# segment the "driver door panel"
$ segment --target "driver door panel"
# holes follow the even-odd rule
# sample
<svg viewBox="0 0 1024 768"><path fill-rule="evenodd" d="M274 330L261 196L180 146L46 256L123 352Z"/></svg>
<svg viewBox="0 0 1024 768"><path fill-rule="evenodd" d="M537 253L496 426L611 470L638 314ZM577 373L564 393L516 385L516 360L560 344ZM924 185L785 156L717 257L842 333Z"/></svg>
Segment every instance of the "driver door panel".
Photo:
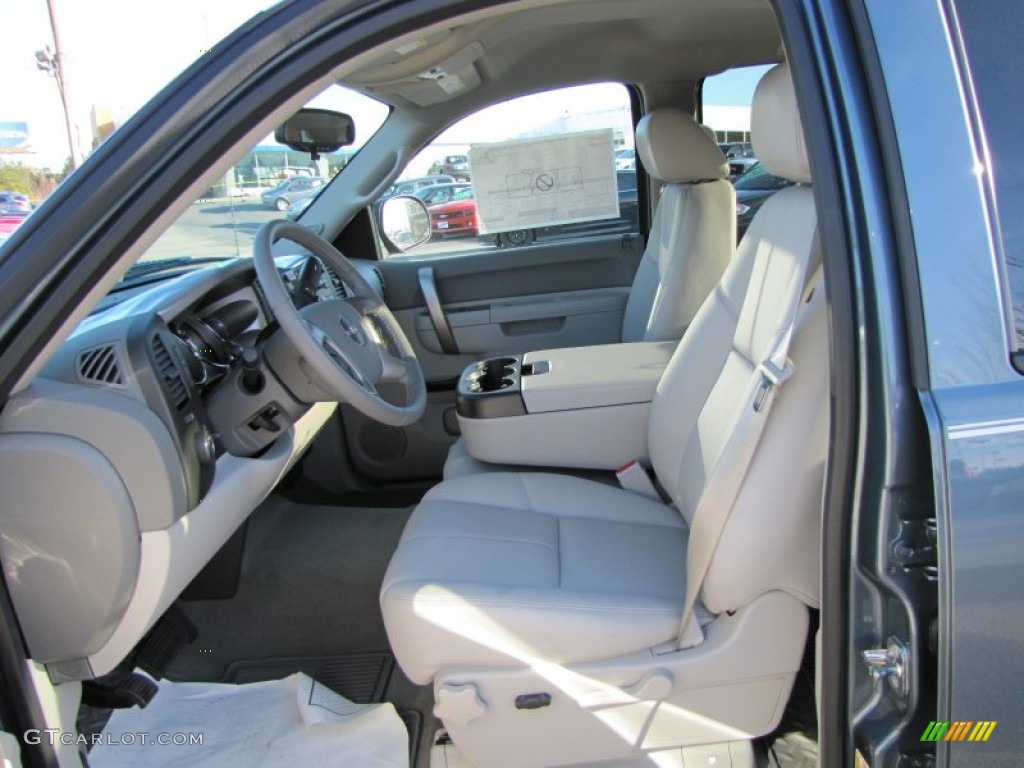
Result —
<svg viewBox="0 0 1024 768"><path fill-rule="evenodd" d="M401 256L377 264L385 282L387 302L418 356L430 392L426 412L419 422L401 429L376 423L346 405L342 409L346 447L355 469L366 478L380 483L440 477L448 448L458 435L455 414L455 384L463 369L476 360L502 354L519 354L534 350L621 342L622 321L629 290L644 248L643 237L637 234L517 248L497 248L425 257ZM420 282L420 269L432 268L434 285L457 348L446 352L430 313Z"/></svg>

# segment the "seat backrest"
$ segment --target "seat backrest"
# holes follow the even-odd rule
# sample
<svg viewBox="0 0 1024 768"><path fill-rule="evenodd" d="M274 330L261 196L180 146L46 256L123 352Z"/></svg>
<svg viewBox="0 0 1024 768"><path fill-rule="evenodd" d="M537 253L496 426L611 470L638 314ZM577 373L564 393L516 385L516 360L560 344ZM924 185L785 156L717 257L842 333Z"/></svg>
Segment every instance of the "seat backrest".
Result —
<svg viewBox="0 0 1024 768"><path fill-rule="evenodd" d="M748 399L756 366L768 357L788 323L789 296L804 295L789 355L795 371L779 392L752 461L714 553L700 596L712 613L737 608L766 591L782 588L814 606L818 600L820 515L827 434L828 358L824 296L818 279L804 277L800 254L811 254L807 275L813 276L818 270L817 223L808 162L788 67L781 64L765 75L755 93L752 110L752 135L758 159L772 173L798 183L774 195L760 209L717 286L704 302L666 369L649 412L649 455L660 481L689 523L711 472Z"/></svg>
<svg viewBox="0 0 1024 768"><path fill-rule="evenodd" d="M671 340L681 338L704 300L722 274L734 252L736 235L735 192L728 180L728 166L722 153L701 127L687 113L674 109L658 109L641 118L636 130L636 148L642 164L652 178L664 182L645 252L637 271L625 311L622 335L623 342Z"/></svg>

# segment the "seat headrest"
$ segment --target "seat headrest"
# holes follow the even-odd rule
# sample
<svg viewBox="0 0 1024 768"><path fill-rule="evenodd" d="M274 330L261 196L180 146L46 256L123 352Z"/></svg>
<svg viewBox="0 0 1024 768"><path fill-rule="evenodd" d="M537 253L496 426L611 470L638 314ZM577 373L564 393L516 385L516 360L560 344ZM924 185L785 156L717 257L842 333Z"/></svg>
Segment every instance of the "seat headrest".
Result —
<svg viewBox="0 0 1024 768"><path fill-rule="evenodd" d="M694 119L680 110L667 108L652 111L643 117L637 125L635 135L636 150L644 167L653 178L670 183L685 183L715 179L725 179L728 175L728 164L722 152Z"/></svg>
<svg viewBox="0 0 1024 768"><path fill-rule="evenodd" d="M811 183L811 177L809 163L792 80L788 63L782 63L769 70L761 79L754 93L751 112L751 139L755 154L763 167L772 174L799 183Z"/></svg>

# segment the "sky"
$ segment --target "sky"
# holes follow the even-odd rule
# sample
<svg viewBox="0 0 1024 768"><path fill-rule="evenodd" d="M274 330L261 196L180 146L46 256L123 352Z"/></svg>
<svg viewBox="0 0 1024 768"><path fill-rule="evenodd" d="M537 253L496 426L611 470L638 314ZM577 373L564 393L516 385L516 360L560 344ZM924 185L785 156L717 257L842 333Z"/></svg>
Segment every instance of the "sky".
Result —
<svg viewBox="0 0 1024 768"><path fill-rule="evenodd" d="M56 12L68 79L68 96L79 145L85 155L91 147L91 109L95 104L107 108L123 121L141 107L174 77L249 17L274 4L274 0L176 0L170 3L153 3L142 0L52 0ZM0 0L0 122L28 122L32 154L0 157L59 170L70 152L55 78L36 68L35 52L53 43L46 0ZM739 72L720 76L714 87L706 87L707 102L725 105L747 105L758 74ZM497 108L495 125L502 124L506 137L511 123L528 124L528 116ZM587 108L606 106L602 98L599 105L588 99Z"/></svg>
<svg viewBox="0 0 1024 768"><path fill-rule="evenodd" d="M69 79L67 92L84 151L91 147L90 110L94 104L104 105L127 118L194 60L255 13L273 4L272 0L176 0L164 4L142 0L53 0ZM0 121L29 122L30 141L37 154L23 158L26 164L60 169L69 153L59 94L54 78L36 68L35 52L53 44L46 0L0 0Z"/></svg>

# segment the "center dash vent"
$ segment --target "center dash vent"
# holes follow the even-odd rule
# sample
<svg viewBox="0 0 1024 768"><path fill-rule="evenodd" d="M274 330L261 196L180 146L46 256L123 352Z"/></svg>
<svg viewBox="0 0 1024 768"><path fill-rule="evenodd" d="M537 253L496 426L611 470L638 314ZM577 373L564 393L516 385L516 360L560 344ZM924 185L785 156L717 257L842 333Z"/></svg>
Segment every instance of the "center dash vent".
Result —
<svg viewBox="0 0 1024 768"><path fill-rule="evenodd" d="M105 344L84 351L79 354L76 361L76 371L80 380L103 386L124 387L126 384L115 344Z"/></svg>
<svg viewBox="0 0 1024 768"><path fill-rule="evenodd" d="M327 275L336 292L337 298L347 298L349 294L348 290L335 270L329 265L324 262L324 268Z"/></svg>
<svg viewBox="0 0 1024 768"><path fill-rule="evenodd" d="M384 278L382 273L377 267L373 267L372 270L376 278L379 285L381 299L386 302L387 298Z"/></svg>
<svg viewBox="0 0 1024 768"><path fill-rule="evenodd" d="M169 396L175 408L179 410L189 401L188 391L179 369L160 336L154 336L152 343L152 352L157 375L162 385Z"/></svg>

